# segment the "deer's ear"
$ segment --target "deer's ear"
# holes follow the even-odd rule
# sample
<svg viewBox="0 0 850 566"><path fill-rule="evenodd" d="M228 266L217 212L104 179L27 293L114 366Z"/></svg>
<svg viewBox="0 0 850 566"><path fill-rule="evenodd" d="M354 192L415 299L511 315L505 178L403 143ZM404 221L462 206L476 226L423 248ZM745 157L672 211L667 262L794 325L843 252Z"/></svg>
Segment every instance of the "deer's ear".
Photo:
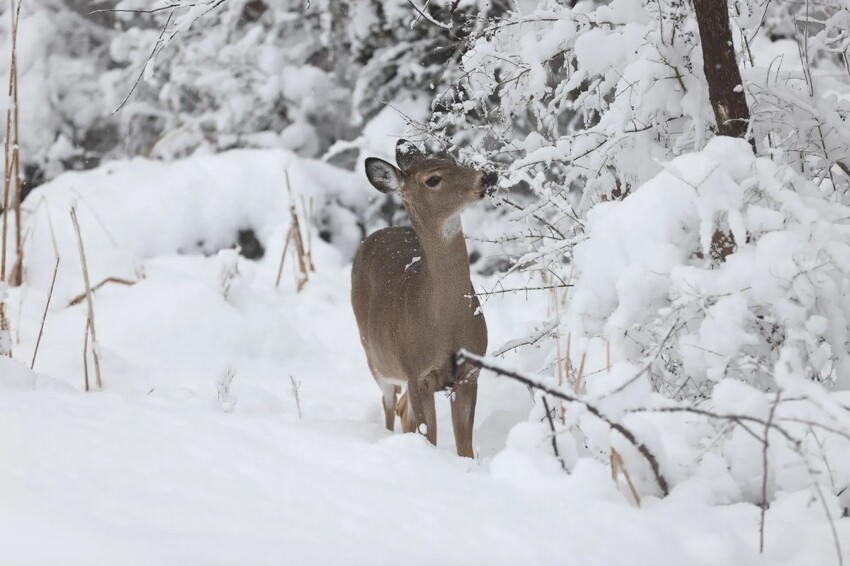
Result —
<svg viewBox="0 0 850 566"><path fill-rule="evenodd" d="M383 160L376 158L367 158L365 162L366 175L371 184L378 190L383 193L388 193L396 191L401 188L403 181L401 171L391 164Z"/></svg>
<svg viewBox="0 0 850 566"><path fill-rule="evenodd" d="M419 158L423 157L423 153L411 142L401 138L396 145L396 161L399 167L402 171L406 171L411 164Z"/></svg>

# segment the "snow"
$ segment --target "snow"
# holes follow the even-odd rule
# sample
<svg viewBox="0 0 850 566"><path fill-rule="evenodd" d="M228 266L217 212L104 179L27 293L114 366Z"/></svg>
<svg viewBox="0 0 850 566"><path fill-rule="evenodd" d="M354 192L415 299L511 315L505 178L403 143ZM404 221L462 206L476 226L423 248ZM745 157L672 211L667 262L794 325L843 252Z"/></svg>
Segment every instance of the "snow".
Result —
<svg viewBox="0 0 850 566"><path fill-rule="evenodd" d="M23 170L27 179L53 179L30 195L24 206L25 285L0 289L10 329L0 329L0 380L0 563L192 564L196 563L629 564L836 564L850 560L850 205L847 198L848 102L844 60L850 10L837 4L820 8L814 21L799 3L739 2L731 21L754 144L716 137L695 14L684 5L636 0L490 3L476 0L423 2L441 25L428 25L405 0L223 3L220 9L181 0L162 52L146 63L167 14L88 14L72 2L24 3L19 44ZM379 389L368 371L350 307L350 261L366 233L407 220L398 200L379 195L364 177L364 157L394 160L396 140L415 133L401 153L430 141L501 177L496 200L466 208L462 218L491 344L477 402L473 460L456 457L447 394L437 395L438 447L418 435L385 431ZM84 350L88 306L72 210L78 219L93 290L95 326ZM445 8L456 8L451 25L476 14L457 50L446 50ZM110 116L141 71L144 78L121 112ZM538 385L531 389L497 373L499 367ZM297 258L294 218L308 253ZM147 8L143 0L120 0L120 9ZM8 43L10 19L0 18L0 35ZM96 354L105 387L93 384ZM94 171L56 175L103 161Z"/></svg>
<svg viewBox="0 0 850 566"><path fill-rule="evenodd" d="M455 456L447 397L438 394L438 448L416 435L384 430L379 391L368 372L348 300L351 243L343 238L334 246L312 236L315 271L300 294L291 280L295 262L289 257L280 289L273 284L290 216L282 171L289 170L295 199L335 197L362 208L369 194L365 178L283 152L257 150L194 157L168 164L142 160L111 163L88 173L65 174L37 190L26 202L30 220L27 285L10 291L11 320L19 321L14 360L0 358L0 498L1 562L12 564L66 562L148 564L222 563L487 564L828 564L836 557L821 509L796 491L783 494L767 512L767 555L757 554L759 507L743 501L723 464L708 457L663 500L646 494L638 510L624 486L612 483L608 466L590 458L570 434L558 440L572 473L565 474L553 456L547 427L525 387L486 372L481 377L475 432L476 459ZM133 279L135 285L107 284L93 293L105 389L82 392L82 346L86 305L68 303L83 287L68 209L77 205L93 283L109 276ZM494 350L538 329L547 301L540 294L509 293L488 297L484 309ZM60 270L34 372L27 370L52 274L51 225L59 247ZM249 261L229 249L235 229L253 228L267 252L261 260ZM521 348L503 357L511 367L537 369L541 353ZM630 374L630 366L617 366L608 381L611 388ZM838 521L840 537L850 536L850 522ZM492 288L493 280L476 277L477 288ZM522 287L523 275L505 284Z"/></svg>

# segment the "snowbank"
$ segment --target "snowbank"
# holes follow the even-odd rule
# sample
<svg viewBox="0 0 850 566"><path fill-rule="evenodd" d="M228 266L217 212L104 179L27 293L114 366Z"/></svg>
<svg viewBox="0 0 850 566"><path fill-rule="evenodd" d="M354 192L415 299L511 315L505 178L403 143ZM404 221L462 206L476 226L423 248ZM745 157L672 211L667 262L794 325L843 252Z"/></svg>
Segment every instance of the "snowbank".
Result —
<svg viewBox="0 0 850 566"><path fill-rule="evenodd" d="M15 331L14 359L0 368L0 493L2 497L0 561L18 564L58 561L181 564L189 562L411 564L458 563L627 564L820 564L835 559L823 512L798 490L778 494L767 513L766 556L758 555L759 508L747 502L723 460L711 452L690 468L679 465L694 454L709 426L675 427L651 447L667 450L661 465L675 487L667 499L654 498L634 454L620 447L644 496L639 510L626 489L610 480L610 468L592 458L579 439L560 434L561 445L572 442L569 476L553 458L547 424L525 387L485 372L480 389L475 431L476 461L455 457L447 398L438 395L439 447L433 448L419 436L388 433L383 427L379 393L366 367L349 302L348 250L357 239L353 215L336 219L332 244L312 235L315 272L299 294L292 279L294 262L289 258L280 288L274 284L289 218L289 197L283 185L283 169L289 170L294 198L332 199L352 208L369 206L367 190L358 176L275 151L242 151L166 164L143 161L110 164L88 173L63 175L28 199L27 285L12 291L9 303ZM104 390L82 393L85 303L68 304L82 289L79 259L68 213L77 206L93 282L109 276L127 278L134 285L106 284L94 293ZM484 306L493 348L535 330L547 314L544 295L505 292L488 298ZM54 266L51 223L59 249L60 271L34 370L28 370ZM267 253L253 262L230 250L236 230L252 228ZM547 349L522 348L503 357L510 366L536 372L545 360ZM506 289L525 286L528 276L514 275L501 283ZM492 289L497 280L476 278L477 288ZM841 537L850 535L845 519L836 525ZM641 431L650 438L649 418Z"/></svg>

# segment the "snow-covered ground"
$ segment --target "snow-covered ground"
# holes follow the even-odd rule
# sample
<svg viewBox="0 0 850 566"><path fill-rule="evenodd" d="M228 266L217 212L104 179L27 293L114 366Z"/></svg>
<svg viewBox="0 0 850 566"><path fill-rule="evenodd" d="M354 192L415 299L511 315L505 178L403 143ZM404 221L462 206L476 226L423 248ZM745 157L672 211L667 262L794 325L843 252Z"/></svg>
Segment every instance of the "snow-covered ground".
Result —
<svg viewBox="0 0 850 566"><path fill-rule="evenodd" d="M371 195L363 177L276 151L239 151L163 164L140 160L108 164L92 172L63 175L31 195L26 286L10 291L15 359L0 362L0 563L159 564L433 564L704 565L834 564L835 543L821 507L805 492L780 494L767 512L764 555L758 553L760 508L749 503L728 503L728 474L704 472L679 483L667 499L644 497L640 508L612 480L608 466L584 457L567 476L552 455L546 426L528 417L534 400L524 386L483 373L475 428L476 460L455 456L446 398L438 396L439 447L433 448L422 437L385 431L379 393L366 367L349 302L350 254L360 235L355 223L340 212L338 237L331 245L312 237L315 272L300 293L296 292L290 256L280 288L274 287L291 201L282 174L288 169L294 198L334 199L357 208ZM93 285L110 276L136 284L107 284L94 293L98 350L102 360L103 390L83 393L83 343L87 304L68 305L84 289L79 257L69 214L72 205L78 212ZM492 349L531 332L547 315L544 296L506 293L489 298L485 306ZM229 249L239 229L251 228L267 250L262 260L248 261ZM60 268L33 373L28 371L56 261L51 234L56 237ZM505 357L512 366L537 371L544 362L544 351L527 348ZM836 522L839 539L850 542L850 520ZM526 282L518 275L504 286L520 287ZM494 282L476 278L478 289L489 289Z"/></svg>

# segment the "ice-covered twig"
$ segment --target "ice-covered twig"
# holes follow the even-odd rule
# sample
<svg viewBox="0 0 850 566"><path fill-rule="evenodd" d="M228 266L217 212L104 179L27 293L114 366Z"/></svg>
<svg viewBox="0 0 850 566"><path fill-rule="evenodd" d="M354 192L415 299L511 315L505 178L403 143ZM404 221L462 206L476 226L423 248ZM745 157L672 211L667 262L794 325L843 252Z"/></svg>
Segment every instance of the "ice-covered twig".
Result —
<svg viewBox="0 0 850 566"><path fill-rule="evenodd" d="M506 353L524 346L537 344L541 340L551 335L555 330L557 326L555 322L549 322L532 334L524 338L512 340L504 344L490 355L493 357L500 357Z"/></svg>
<svg viewBox="0 0 850 566"><path fill-rule="evenodd" d="M127 94L117 107L110 114L114 114L121 110L135 91L149 66L156 56L164 47L164 37L168 27L172 20L177 7L171 9L150 54Z"/></svg>
<svg viewBox="0 0 850 566"><path fill-rule="evenodd" d="M427 1L424 9L417 6L413 0L407 0L410 5L418 12L420 17L423 18L430 23L446 31L451 31L453 27L449 24L441 23L436 20L425 11L430 3L430 0ZM410 23L411 30L418 23L419 17L418 17Z"/></svg>

